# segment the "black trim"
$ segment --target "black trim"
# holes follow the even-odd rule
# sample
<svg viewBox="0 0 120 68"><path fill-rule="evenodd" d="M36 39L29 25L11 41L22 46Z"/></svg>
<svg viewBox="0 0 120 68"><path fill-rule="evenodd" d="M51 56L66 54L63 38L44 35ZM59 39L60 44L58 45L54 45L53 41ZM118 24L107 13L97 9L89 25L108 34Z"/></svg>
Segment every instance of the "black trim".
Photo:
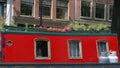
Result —
<svg viewBox="0 0 120 68"><path fill-rule="evenodd" d="M120 64L118 63L0 63L0 66L89 66L87 67L92 66L110 66L108 65L115 66L115 65L118 66L119 65L120 67Z"/></svg>

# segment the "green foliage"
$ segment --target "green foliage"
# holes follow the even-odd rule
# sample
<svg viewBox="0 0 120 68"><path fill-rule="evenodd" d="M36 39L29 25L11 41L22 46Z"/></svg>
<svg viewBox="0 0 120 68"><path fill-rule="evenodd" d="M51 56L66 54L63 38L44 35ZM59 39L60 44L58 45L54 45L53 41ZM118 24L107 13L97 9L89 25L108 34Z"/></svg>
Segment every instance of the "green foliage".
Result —
<svg viewBox="0 0 120 68"><path fill-rule="evenodd" d="M94 22L88 23L80 22L74 21L76 22L70 22L68 26L72 28L73 30L78 31L103 31L110 30L110 25L108 23L104 23L100 22L101 23L96 22L92 23Z"/></svg>
<svg viewBox="0 0 120 68"><path fill-rule="evenodd" d="M28 23L26 23L25 26L25 32L29 31L28 30Z"/></svg>
<svg viewBox="0 0 120 68"><path fill-rule="evenodd" d="M3 30L7 27L18 27L13 23L12 22L9 26L5 25L5 21L4 17L0 17L0 30Z"/></svg>
<svg viewBox="0 0 120 68"><path fill-rule="evenodd" d="M4 22L4 18L2 17L0 17L0 30L1 30L5 29L3 28Z"/></svg>
<svg viewBox="0 0 120 68"><path fill-rule="evenodd" d="M16 24L15 23L11 23L10 26L16 27Z"/></svg>

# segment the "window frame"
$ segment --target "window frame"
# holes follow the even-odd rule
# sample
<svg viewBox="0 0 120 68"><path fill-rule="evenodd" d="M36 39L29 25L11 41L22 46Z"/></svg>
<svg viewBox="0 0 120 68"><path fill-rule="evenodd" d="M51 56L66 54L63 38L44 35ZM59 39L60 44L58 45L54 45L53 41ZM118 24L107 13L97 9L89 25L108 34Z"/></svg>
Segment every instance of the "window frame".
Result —
<svg viewBox="0 0 120 68"><path fill-rule="evenodd" d="M92 19L92 1L90 0L90 17L82 16L82 0L80 0L80 5L81 3L80 8L80 12L81 10L80 14L80 18Z"/></svg>
<svg viewBox="0 0 120 68"><path fill-rule="evenodd" d="M56 0L56 8L54 9L56 9L56 20L62 20L66 21L67 20L68 21L68 16L69 14L68 15L69 11L69 0L65 2L67 2L67 7L65 6L61 6L57 6L58 1ZM57 11L58 7L61 7L63 10L63 8L67 8L67 16L66 14L67 17L63 18L57 18L58 15L57 14L61 14L59 13L57 13ZM63 0L61 0L61 1L62 1ZM61 3L60 2L60 4L61 4ZM59 8L59 9L60 9L61 8Z"/></svg>
<svg viewBox="0 0 120 68"><path fill-rule="evenodd" d="M39 39L35 39L34 42L34 58L37 60L50 60L51 58L51 54L50 45L50 41L48 39L44 39L38 38ZM38 40L42 40L46 41L48 45L47 44L48 48L48 57L37 57L36 52L36 48L37 44L36 46L36 41L40 41Z"/></svg>
<svg viewBox="0 0 120 68"><path fill-rule="evenodd" d="M68 45L68 58L71 59L82 59L82 47L81 43L82 45L81 41L72 39L67 41L69 42L67 43ZM70 46L69 41L78 41L79 43L79 50L80 56L78 57L71 57L70 54Z"/></svg>
<svg viewBox="0 0 120 68"><path fill-rule="evenodd" d="M51 12L52 8L52 0L50 0L50 5L47 4L47 5L44 4L45 1L43 1L42 8L42 14L43 16L41 17L44 19L51 19L51 15L52 11ZM44 6L50 6L50 10L49 13L50 11L50 16L48 17L43 15L43 11L43 7L46 7ZM40 4L39 5L40 7ZM39 10L40 10L40 9L39 8Z"/></svg>
<svg viewBox="0 0 120 68"><path fill-rule="evenodd" d="M109 45L107 40L97 40L96 43L97 54L98 58L100 55L99 54L98 43L99 42L106 42L106 48L107 50L105 51L109 52Z"/></svg>
<svg viewBox="0 0 120 68"><path fill-rule="evenodd" d="M106 4L104 3L99 2L95 2L95 5L94 10L95 10L94 14L95 20L100 20L105 21L106 17ZM97 18L96 15L96 5L97 3L105 5L104 6L104 19L100 18Z"/></svg>
<svg viewBox="0 0 120 68"><path fill-rule="evenodd" d="M34 17L34 13L35 15L34 10L35 10L34 7L35 6L34 3L35 5L34 0L33 1L32 11L30 12L32 12L31 15L29 15L21 14L21 10L22 6L21 8L22 2L22 0L20 0L20 16L27 17Z"/></svg>

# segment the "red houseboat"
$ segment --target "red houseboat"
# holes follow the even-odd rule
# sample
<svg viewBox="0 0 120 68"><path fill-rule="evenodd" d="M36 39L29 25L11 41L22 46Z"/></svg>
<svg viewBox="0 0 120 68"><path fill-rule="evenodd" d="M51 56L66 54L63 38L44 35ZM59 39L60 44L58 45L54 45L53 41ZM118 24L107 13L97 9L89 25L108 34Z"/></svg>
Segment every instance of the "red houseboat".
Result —
<svg viewBox="0 0 120 68"><path fill-rule="evenodd" d="M6 31L1 31L0 37L1 43L1 52L3 60L3 62L21 62L38 63L84 63L95 62L95 63L99 62L99 57L101 52L117 51L116 52L117 56L119 56L118 45L117 35L113 33L105 32L107 33L89 33L71 32L55 32L43 31L35 32L37 31L32 32L28 31L22 31L4 30Z"/></svg>

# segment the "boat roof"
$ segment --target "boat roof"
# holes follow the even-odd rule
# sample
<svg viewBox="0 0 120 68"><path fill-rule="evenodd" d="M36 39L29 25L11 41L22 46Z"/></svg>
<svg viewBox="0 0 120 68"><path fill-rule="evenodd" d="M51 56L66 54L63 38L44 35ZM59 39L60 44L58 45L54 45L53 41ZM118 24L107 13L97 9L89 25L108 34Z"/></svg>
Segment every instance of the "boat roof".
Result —
<svg viewBox="0 0 120 68"><path fill-rule="evenodd" d="M106 33L101 32L101 33L99 32L97 33L98 32L94 33L96 32L90 33L92 32L87 32L83 33L82 31L82 33L78 31L62 32L58 32L44 31L38 31L40 32L34 31L20 31L8 30L4 30L6 31L1 31L1 33L6 34L28 34L41 35L48 35L61 36L117 36L117 34L115 33L106 32Z"/></svg>

